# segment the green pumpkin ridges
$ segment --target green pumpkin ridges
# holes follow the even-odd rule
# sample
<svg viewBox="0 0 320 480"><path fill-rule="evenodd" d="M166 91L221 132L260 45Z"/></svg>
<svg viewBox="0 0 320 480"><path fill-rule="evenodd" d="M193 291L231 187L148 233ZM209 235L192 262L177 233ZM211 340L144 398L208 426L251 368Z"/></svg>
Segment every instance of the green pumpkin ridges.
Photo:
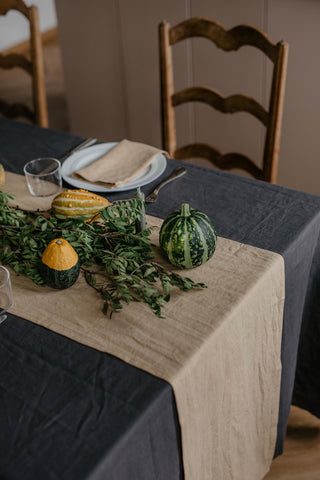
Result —
<svg viewBox="0 0 320 480"><path fill-rule="evenodd" d="M208 252L207 250L207 256L206 260L208 260L213 254L215 250L217 238L215 229L213 225L206 215L199 214L201 215L197 215L197 218L198 228L202 230L206 245L207 245ZM212 241L212 236L214 237L214 241Z"/></svg>
<svg viewBox="0 0 320 480"><path fill-rule="evenodd" d="M192 235L192 231L193 229L190 221L191 217L183 217L184 221L184 227L183 231L188 233L188 235L184 234L184 247L182 265L188 268L189 265L192 265L191 253L190 248L190 239ZM191 228L191 232L189 234L189 228Z"/></svg>
<svg viewBox="0 0 320 480"><path fill-rule="evenodd" d="M191 262L193 265L200 264L200 265L205 262L208 258L208 245L206 237L203 233L199 224L199 219L197 218L192 218L192 221L194 225L200 240L200 244L197 240L197 247L195 246L193 250L194 254ZM199 258L200 250L199 245L201 245L202 250L200 260Z"/></svg>
<svg viewBox="0 0 320 480"><path fill-rule="evenodd" d="M185 247L182 233L185 222L184 218L178 217L180 218L175 218L175 221L173 225L171 225L174 233L168 231L168 258L170 262L174 265L179 266L181 265L184 259L185 253ZM180 235L179 233L180 230Z"/></svg>
<svg viewBox="0 0 320 480"><path fill-rule="evenodd" d="M175 229L175 224L177 221L177 215L176 217L177 212L172 212L174 213L170 214L162 225L160 233L161 233L160 238L160 246L164 248L164 251L171 250L171 242L169 247L169 245L171 234L172 229Z"/></svg>
<svg viewBox="0 0 320 480"><path fill-rule="evenodd" d="M215 228L213 224L210 219L206 215L199 212L196 214L196 218L198 218L207 228L205 229L213 233L216 238L216 233Z"/></svg>
<svg viewBox="0 0 320 480"><path fill-rule="evenodd" d="M171 229L168 227L172 227L171 223L174 223L177 219L177 213L180 211L175 211L167 217L167 218L163 224L161 230L161 235L166 235L166 232Z"/></svg>
<svg viewBox="0 0 320 480"><path fill-rule="evenodd" d="M205 256L206 242L204 238L202 237L200 229L198 227L196 219L193 219L194 224L195 228L194 229L194 233L192 239L192 250L193 254L192 259L192 264L188 267L190 268L201 265L205 260L206 262Z"/></svg>
<svg viewBox="0 0 320 480"><path fill-rule="evenodd" d="M181 222L181 217L176 218L178 217L174 216L169 222L164 225L163 232L161 236L162 241L161 243L167 256L169 261L175 265L177 264L175 257L178 251L176 247L180 243L180 239L177 233L179 226L179 222ZM173 250L173 245L175 247Z"/></svg>

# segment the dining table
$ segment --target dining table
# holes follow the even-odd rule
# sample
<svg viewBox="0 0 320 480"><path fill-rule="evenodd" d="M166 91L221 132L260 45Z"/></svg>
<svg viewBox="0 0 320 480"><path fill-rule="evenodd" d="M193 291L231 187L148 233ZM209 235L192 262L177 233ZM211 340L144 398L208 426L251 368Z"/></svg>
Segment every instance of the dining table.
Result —
<svg viewBox="0 0 320 480"><path fill-rule="evenodd" d="M320 417L320 196L249 178L168 158L164 173L140 189L146 196L179 165L186 168L186 175L163 187L156 202L146 204L146 213L158 223L186 203L207 215L214 224L218 236L217 251L207 265L194 269L195 277L206 281L218 271L228 279L219 292L220 279L215 279L215 290L205 294L195 292L189 301L187 292L177 299L180 311L171 309L172 325L160 319L155 324L153 312L141 314L144 324L141 332L151 332L146 344L133 350L123 345L120 356L111 341L105 350L102 341L93 346L50 326L59 321L60 310L47 310L48 324L30 321L29 312L38 305L39 316L47 308L34 288L18 314L10 310L0 329L0 479L17 479L75 479L150 480L262 479L270 465L271 458L282 454L291 404L296 405ZM41 157L62 158L84 139L76 135L44 128L0 117L0 161L6 172L23 178L23 166L30 160ZM191 375L183 394L162 374L161 361L146 353L154 335L158 337L169 363L164 369L169 371L174 361L185 358L184 346L171 350L164 343L173 341L164 329L185 335L183 321L189 312L199 331L210 322L210 316L217 316L218 326L198 337L193 330L194 342L189 356ZM199 374L217 383L200 391L200 396L206 397L205 412L197 405L185 405L196 393ZM102 325L105 338L128 320L120 311ZM248 372L255 361L252 352L260 358L254 396L250 394L251 382ZM276 303L274 289L282 287L273 274L277 268L280 273L283 265L283 298ZM106 194L109 201L132 198L134 192L130 190ZM197 411L202 415L205 440L199 443L201 432L197 426ZM126 306L133 326L141 310ZM95 306L91 302L84 314L94 322ZM57 303L66 301L72 288L54 298ZM186 366L179 364L178 383L184 381ZM235 409L239 419L239 426L228 410L222 419L222 410ZM270 375L276 383L267 381L269 355L273 361ZM193 412L185 425L183 408ZM281 320L277 327L268 320L273 315ZM202 454L202 448L212 452L211 460ZM263 437L261 449L255 444L258 437ZM205 360L204 350L210 350L210 360ZM278 342L279 348L271 352L273 341ZM255 437L250 437L251 424L256 430ZM214 332L216 336L213 344L207 342ZM18 299L13 282L13 300ZM237 313L229 313L231 303ZM257 331L261 322L262 333ZM268 288L273 292L267 297Z"/></svg>

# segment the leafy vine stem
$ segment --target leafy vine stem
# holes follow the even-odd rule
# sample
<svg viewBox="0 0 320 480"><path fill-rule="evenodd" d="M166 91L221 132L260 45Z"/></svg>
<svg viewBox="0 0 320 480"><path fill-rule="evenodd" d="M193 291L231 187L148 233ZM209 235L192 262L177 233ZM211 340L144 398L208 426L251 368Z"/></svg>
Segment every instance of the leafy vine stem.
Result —
<svg viewBox="0 0 320 480"><path fill-rule="evenodd" d="M183 291L206 287L203 283L196 283L189 278L167 270L154 260L154 252L150 237L152 227L138 233L135 229L136 221L142 217L144 204L140 199L132 199L114 203L100 211L99 220L93 219L88 223L85 218L68 217L54 214L50 211L29 211L10 205L10 201L14 199L13 195L0 191L0 262L11 267L19 275L25 275L38 285L44 285L40 270L42 254L49 242L59 235L69 242L78 254L82 271L87 283L101 295L103 302L103 312L110 317L113 313L122 309L124 304L138 301L145 302L158 317L162 317L162 308L170 299L170 292L175 287ZM98 271L92 267L99 267Z"/></svg>

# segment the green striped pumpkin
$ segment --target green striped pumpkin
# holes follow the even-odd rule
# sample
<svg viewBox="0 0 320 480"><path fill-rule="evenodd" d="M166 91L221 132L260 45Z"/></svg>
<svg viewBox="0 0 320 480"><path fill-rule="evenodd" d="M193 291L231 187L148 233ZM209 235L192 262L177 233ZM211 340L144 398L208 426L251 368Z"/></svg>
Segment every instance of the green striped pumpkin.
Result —
<svg viewBox="0 0 320 480"><path fill-rule="evenodd" d="M170 262L176 267L188 269L200 266L211 258L216 248L217 237L215 228L208 216L201 212L191 208L188 204L183 204L181 210L177 210L171 213L164 221L160 230L159 237L160 247Z"/></svg>

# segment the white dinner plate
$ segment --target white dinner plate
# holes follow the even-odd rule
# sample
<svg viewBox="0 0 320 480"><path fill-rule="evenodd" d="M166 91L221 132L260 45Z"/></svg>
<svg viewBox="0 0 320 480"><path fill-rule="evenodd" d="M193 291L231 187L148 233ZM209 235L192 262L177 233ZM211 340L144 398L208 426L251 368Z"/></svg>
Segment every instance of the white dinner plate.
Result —
<svg viewBox="0 0 320 480"><path fill-rule="evenodd" d="M162 154L158 154L154 159L150 167L141 174L129 182L114 188L108 188L72 178L72 173L87 166L109 151L112 148L117 145L117 142L97 144L76 152L66 159L62 165L62 176L64 180L74 187L81 189L85 189L94 192L119 192L132 190L147 184L158 178L164 171L166 167L166 157ZM129 157L127 161L131 161Z"/></svg>

